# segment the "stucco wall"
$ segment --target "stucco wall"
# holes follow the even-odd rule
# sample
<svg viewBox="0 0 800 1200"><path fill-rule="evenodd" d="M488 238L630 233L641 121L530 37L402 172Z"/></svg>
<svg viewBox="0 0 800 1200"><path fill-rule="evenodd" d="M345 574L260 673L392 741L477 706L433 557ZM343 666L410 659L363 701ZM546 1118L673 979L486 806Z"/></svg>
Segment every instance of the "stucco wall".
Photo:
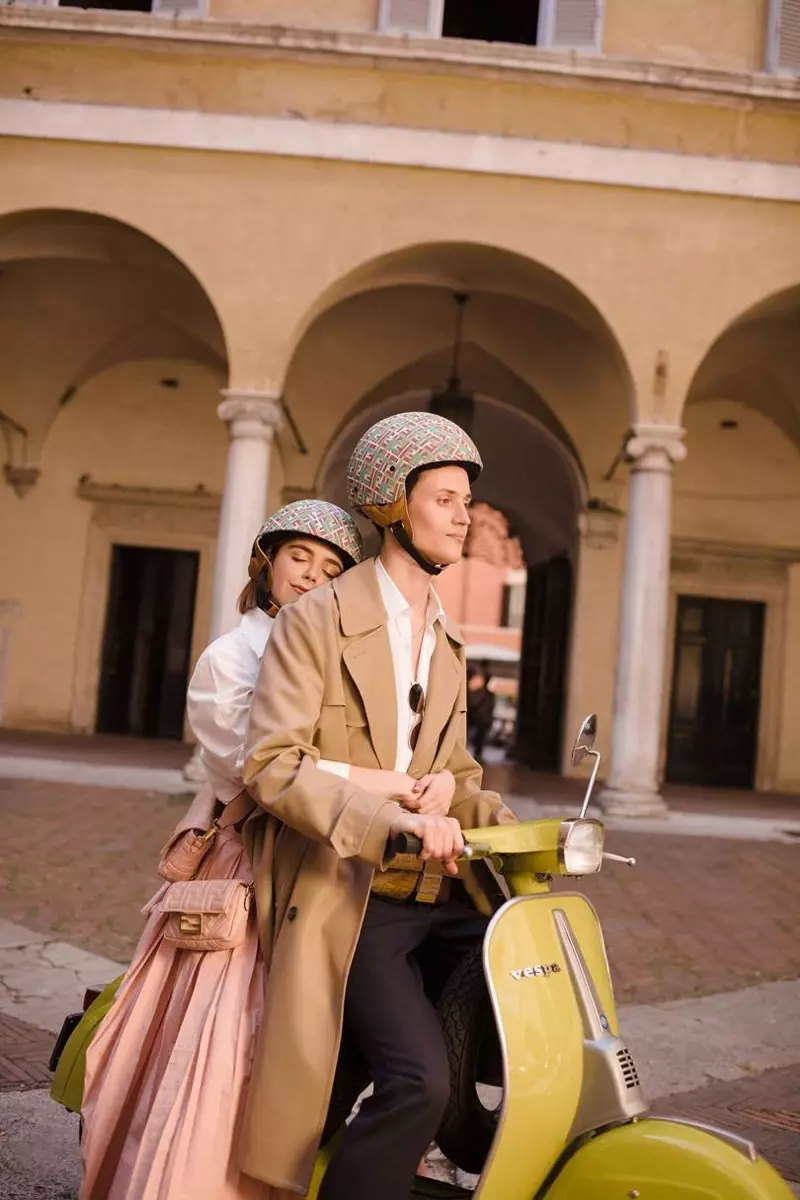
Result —
<svg viewBox="0 0 800 1200"><path fill-rule="evenodd" d="M606 0L603 45L604 53L614 56L739 72L750 72L764 69L768 0L682 0Z"/></svg>
<svg viewBox="0 0 800 1200"><path fill-rule="evenodd" d="M96 482L135 488L193 489L200 483L210 492L221 493L226 455L226 432L215 414L218 387L208 373L187 364L150 362L109 371L82 389L58 417L44 445L41 480L23 500L18 500L7 487L0 488L0 596L21 600L22 615L13 628L5 723L11 726L66 729L71 725L80 608L87 585L104 592L108 579L86 579L87 542L92 518L92 503L77 496L78 479L88 473ZM158 504L141 510L141 545L154 544L149 533L160 536L170 521L161 522ZM211 561L198 595L197 649L206 641ZM165 391L157 382L164 375L177 375L183 381L180 389Z"/></svg>
<svg viewBox="0 0 800 1200"><path fill-rule="evenodd" d="M367 32L377 29L378 0L209 0L209 16L216 19L315 29L329 29L344 32Z"/></svg>

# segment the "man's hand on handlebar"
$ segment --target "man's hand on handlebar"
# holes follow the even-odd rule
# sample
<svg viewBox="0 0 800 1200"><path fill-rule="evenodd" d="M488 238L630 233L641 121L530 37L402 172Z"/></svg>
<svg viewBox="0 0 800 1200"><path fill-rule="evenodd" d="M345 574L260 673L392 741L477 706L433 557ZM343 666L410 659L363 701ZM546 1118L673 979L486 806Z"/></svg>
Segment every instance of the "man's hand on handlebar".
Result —
<svg viewBox="0 0 800 1200"><path fill-rule="evenodd" d="M464 842L460 826L454 818L437 815L427 815L405 812L400 812L392 825L390 836L401 834L409 834L420 839L422 843L422 860L437 860L443 862L446 871L453 876L459 872L456 861L464 852Z"/></svg>

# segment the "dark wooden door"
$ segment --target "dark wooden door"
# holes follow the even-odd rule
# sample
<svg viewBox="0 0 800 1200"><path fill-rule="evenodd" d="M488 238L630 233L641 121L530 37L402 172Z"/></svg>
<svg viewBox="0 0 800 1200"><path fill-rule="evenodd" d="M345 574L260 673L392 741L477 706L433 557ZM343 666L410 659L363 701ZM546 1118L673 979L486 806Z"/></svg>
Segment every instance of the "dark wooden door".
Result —
<svg viewBox="0 0 800 1200"><path fill-rule="evenodd" d="M701 597L679 597L666 774L669 781L677 783L750 788L754 785L765 609L762 603L721 600Z"/></svg>
<svg viewBox="0 0 800 1200"><path fill-rule="evenodd" d="M199 556L194 552L114 545L104 639L96 727L98 732L130 734L139 737L182 738Z"/></svg>
<svg viewBox="0 0 800 1200"><path fill-rule="evenodd" d="M572 567L567 557L557 557L528 570L522 646L516 739L514 757L535 769L556 772L560 770L560 761L569 629L572 597Z"/></svg>

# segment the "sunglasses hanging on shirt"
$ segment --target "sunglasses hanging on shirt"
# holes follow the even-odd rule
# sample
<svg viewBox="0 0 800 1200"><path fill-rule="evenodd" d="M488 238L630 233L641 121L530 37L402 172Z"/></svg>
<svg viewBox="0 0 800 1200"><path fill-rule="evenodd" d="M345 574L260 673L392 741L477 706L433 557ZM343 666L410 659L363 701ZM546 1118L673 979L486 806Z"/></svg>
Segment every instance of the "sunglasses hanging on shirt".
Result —
<svg viewBox="0 0 800 1200"><path fill-rule="evenodd" d="M409 733L409 747L414 753L419 739L425 708L425 693L421 683L415 682L410 689L408 699L409 706L413 714L418 718L413 724Z"/></svg>

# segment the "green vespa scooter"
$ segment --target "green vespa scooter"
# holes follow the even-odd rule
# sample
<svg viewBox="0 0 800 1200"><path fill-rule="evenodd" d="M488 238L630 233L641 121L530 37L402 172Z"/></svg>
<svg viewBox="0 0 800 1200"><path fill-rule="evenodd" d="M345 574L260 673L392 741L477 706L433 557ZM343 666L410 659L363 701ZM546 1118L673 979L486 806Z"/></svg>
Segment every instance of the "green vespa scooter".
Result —
<svg viewBox="0 0 800 1200"><path fill-rule="evenodd" d="M607 957L597 914L587 899L577 892L550 893L553 875L578 877L598 872L605 857L633 865L633 860L604 852L604 824L585 818L601 758L595 747L596 716L584 721L571 757L575 766L591 756L595 764L578 818L546 819L465 832L466 860L486 859L506 884L507 899L498 903L479 954L463 961L449 981L439 1003L451 1067L451 1100L437 1139L440 1148L460 1169L480 1176L474 1192L419 1178L411 1196L492 1200L790 1200L794 1193L748 1141L719 1129L682 1120L649 1116L633 1058L620 1036ZM394 842L395 853L419 853L419 840L403 836ZM315 1195L326 1165L321 1155L310 1197Z"/></svg>

